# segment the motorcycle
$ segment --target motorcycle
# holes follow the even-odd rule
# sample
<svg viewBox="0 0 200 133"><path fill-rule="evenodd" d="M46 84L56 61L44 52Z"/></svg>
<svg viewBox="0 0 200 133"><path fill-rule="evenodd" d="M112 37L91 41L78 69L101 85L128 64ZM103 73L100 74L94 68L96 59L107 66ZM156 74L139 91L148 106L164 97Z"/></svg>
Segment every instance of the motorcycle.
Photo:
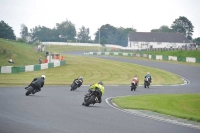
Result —
<svg viewBox="0 0 200 133"><path fill-rule="evenodd" d="M134 90L135 91L137 87L137 85L136 81L133 80L131 83L131 87L130 85L131 89L132 92Z"/></svg>
<svg viewBox="0 0 200 133"><path fill-rule="evenodd" d="M102 95L101 94L101 91L99 89L95 89L97 90L91 91L88 95L88 92L84 97L84 103L83 101L82 105L89 106L91 104L95 105L93 104L97 103L95 102L98 101L98 96Z"/></svg>
<svg viewBox="0 0 200 133"><path fill-rule="evenodd" d="M27 87L26 88L27 92L24 94L27 96L31 94L31 93L34 94L37 92L35 88L31 86Z"/></svg>
<svg viewBox="0 0 200 133"><path fill-rule="evenodd" d="M72 83L71 88L70 92L71 91L72 91L76 90L79 86L80 83L81 85L82 81L83 80L76 80Z"/></svg>
<svg viewBox="0 0 200 133"><path fill-rule="evenodd" d="M144 86L145 88L149 88L150 84L150 78L148 77L147 76L144 80Z"/></svg>

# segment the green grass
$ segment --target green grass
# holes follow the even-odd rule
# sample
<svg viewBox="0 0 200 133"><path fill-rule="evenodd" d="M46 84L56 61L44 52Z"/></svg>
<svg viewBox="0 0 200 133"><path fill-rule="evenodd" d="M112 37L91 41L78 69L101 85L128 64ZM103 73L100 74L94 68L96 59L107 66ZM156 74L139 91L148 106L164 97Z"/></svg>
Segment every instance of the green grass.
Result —
<svg viewBox="0 0 200 133"><path fill-rule="evenodd" d="M45 52L37 52L37 46L24 43L20 43L13 41L9 41L0 38L0 66L22 66L29 65L38 64L38 60L41 55L42 59L43 61L45 58ZM47 46L46 49L50 52L61 52L66 51L83 50L97 50L98 48L99 47L92 46L88 47L80 46L60 46L50 45L52 46ZM11 57L12 58L15 63L16 64L12 64L8 63L8 59ZM2 50L6 50L6 54L2 52L4 51Z"/></svg>
<svg viewBox="0 0 200 133"><path fill-rule="evenodd" d="M124 109L129 109L146 110L150 110L156 112L165 114L177 117L200 122L200 94L156 94L152 95L148 95L134 96L122 97L114 98L112 101L120 107Z"/></svg>
<svg viewBox="0 0 200 133"><path fill-rule="evenodd" d="M126 63L106 60L102 59L98 59L91 57L86 56L86 57L66 55L64 56L67 61L65 66L57 67L44 70L29 72L25 72L17 74L0 74L0 85L23 85L29 83L32 79L34 77L41 76L39 75L45 74L47 78L46 79L45 84L48 85L67 85L71 84L74 78L76 78L81 75L84 77L84 84L88 85L96 82L100 80L101 80L106 84L113 84L126 85L130 84L131 80L135 74L137 74L139 78L141 84L143 84L143 78L147 71L150 71L153 77L153 80L152 84L178 84L183 83L182 79L176 75L172 73L163 70L155 69L157 68L146 67L129 63Z"/></svg>
<svg viewBox="0 0 200 133"><path fill-rule="evenodd" d="M38 60L40 56L42 56L44 60L45 55L44 51L43 53L40 52L39 54L37 51L37 47L35 46L23 43L19 43L12 41L8 41L4 39L0 39L0 65L3 66L14 66L12 65L19 66L35 64L38 64ZM12 64L8 63L8 59L11 57L12 58L15 63L16 64ZM6 53L3 53L3 50L6 50Z"/></svg>

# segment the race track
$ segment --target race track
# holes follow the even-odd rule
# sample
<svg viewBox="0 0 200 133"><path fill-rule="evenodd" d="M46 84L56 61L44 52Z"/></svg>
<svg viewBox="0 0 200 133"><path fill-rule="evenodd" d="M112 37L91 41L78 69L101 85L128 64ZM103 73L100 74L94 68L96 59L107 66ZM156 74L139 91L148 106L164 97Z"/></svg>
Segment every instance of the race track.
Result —
<svg viewBox="0 0 200 133"><path fill-rule="evenodd" d="M167 122L140 116L117 109L111 106L107 103L109 98L119 96L149 94L165 94L200 93L199 83L200 75L200 67L190 66L186 65L172 64L164 62L159 62L147 60L138 60L109 56L95 56L95 57L138 64L167 70L179 75L187 79L189 84L185 85L167 86L151 86L150 89L146 89L141 86L139 86L135 92L131 92L129 86L105 86L106 91L102 98L103 102L101 104L97 104L87 107L82 106L83 98L88 89L88 86L82 86L75 91L70 91L70 86L47 86L43 87L41 92L31 96L25 96L25 89L22 87L0 87L0 133L170 133L199 133L200 129L196 128L191 125L186 125L176 124L172 122ZM78 54L75 52L67 54ZM77 52L79 55L84 53Z"/></svg>

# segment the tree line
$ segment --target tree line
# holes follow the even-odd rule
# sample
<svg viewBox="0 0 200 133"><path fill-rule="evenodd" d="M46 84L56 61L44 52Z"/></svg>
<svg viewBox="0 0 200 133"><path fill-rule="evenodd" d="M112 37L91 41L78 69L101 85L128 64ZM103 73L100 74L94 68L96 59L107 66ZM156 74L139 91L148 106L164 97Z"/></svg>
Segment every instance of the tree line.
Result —
<svg viewBox="0 0 200 133"><path fill-rule="evenodd" d="M32 43L37 41L46 42L69 42L90 43L99 43L103 45L106 44L112 44L124 46L127 46L128 40L128 34L130 31L134 32L138 31L136 29L132 28L115 27L109 24L102 25L95 33L95 37L94 40L91 40L90 31L90 29L83 26L82 26L77 33L75 25L71 22L72 21L66 20L60 23L56 23L56 25L53 29L43 26L36 26L29 31L27 26L25 24L21 24L21 33L20 31L21 38L18 39L21 41ZM172 32L181 33L185 35L189 40L193 40L194 43L200 43L200 37L194 39L192 38L194 27L191 21L189 21L186 17L182 16L178 17L180 18L175 19L170 27L163 25L160 28L156 29L152 29L151 32ZM15 40L16 38L14 32L11 27L2 20L0 23L0 38L12 39Z"/></svg>

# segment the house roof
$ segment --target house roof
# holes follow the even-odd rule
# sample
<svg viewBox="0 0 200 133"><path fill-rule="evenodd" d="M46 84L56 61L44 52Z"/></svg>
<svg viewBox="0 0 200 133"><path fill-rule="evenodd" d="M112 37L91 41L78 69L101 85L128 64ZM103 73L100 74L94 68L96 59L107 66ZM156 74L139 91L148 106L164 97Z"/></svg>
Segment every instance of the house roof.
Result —
<svg viewBox="0 0 200 133"><path fill-rule="evenodd" d="M158 32L129 32L129 41L142 42L166 42L181 43L190 43L190 42L183 34L179 33L168 33L164 32L166 33Z"/></svg>

